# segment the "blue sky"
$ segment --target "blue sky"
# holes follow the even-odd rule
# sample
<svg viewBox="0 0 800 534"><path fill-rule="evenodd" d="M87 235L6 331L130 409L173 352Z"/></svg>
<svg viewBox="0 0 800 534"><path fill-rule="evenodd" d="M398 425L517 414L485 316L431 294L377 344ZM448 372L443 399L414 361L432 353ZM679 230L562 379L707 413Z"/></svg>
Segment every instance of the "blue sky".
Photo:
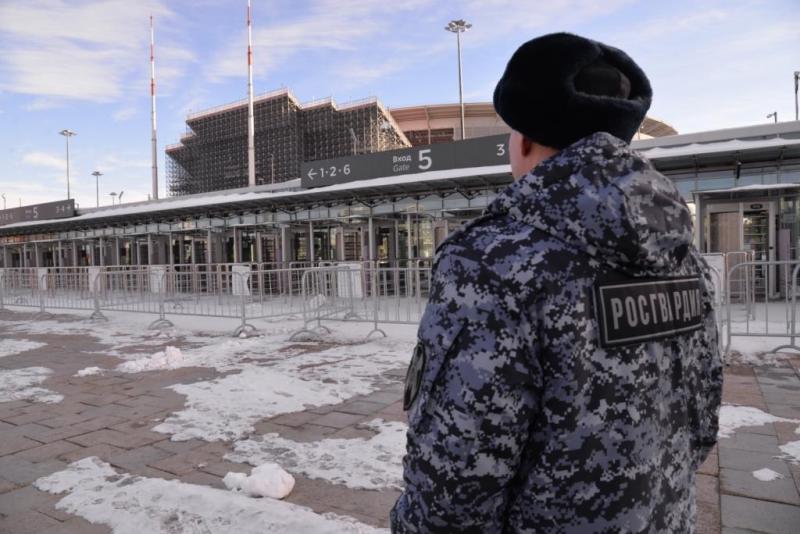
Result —
<svg viewBox="0 0 800 534"><path fill-rule="evenodd" d="M389 107L458 101L455 37L442 29L450 19L464 18L475 26L463 38L465 100L486 102L511 53L525 40L554 31L571 31L615 45L627 51L649 74L655 94L650 114L668 122L683 133L767 122L766 115L777 110L781 122L794 117L792 72L800 69L800 3L795 0L675 0L668 2L621 0L452 0L253 0L256 94L288 86L302 102L332 95L339 103L376 95ZM159 177L163 197L166 176L164 145L176 142L185 129L185 114L246 97L246 0L0 0L0 192L6 195L9 207L61 199L66 196L64 127L79 133L70 142L71 184L73 195L81 206L95 206L95 170L101 171L101 203L110 203L108 192L124 190L126 202L146 199L150 182L149 47L148 17L152 12L156 21L156 66L158 82Z"/></svg>

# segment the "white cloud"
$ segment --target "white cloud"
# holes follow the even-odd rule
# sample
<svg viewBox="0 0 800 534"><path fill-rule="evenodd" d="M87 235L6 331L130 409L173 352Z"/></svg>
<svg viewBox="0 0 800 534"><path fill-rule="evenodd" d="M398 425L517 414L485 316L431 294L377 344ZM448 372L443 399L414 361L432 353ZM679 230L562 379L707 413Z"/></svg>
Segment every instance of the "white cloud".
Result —
<svg viewBox="0 0 800 534"><path fill-rule="evenodd" d="M34 0L26 2L0 3L0 37L3 41L3 53L0 57L0 89L15 93L101 102L116 101L135 84L126 83L126 77L136 73L137 66L146 62L147 42L149 38L148 18L151 13L165 22L174 17L163 0L145 0L134 2L126 0L78 1L52 0ZM168 43L164 48L166 78L179 77L183 71L175 65L193 57L191 53Z"/></svg>
<svg viewBox="0 0 800 534"><path fill-rule="evenodd" d="M33 166L39 167L43 167L62 170L66 169L66 159L59 156L55 156L44 152L31 152L24 155L22 159L23 163Z"/></svg>
<svg viewBox="0 0 800 534"><path fill-rule="evenodd" d="M131 106L127 106L117 110L112 114L112 118L116 121L124 121L129 119L135 116L137 111L135 107Z"/></svg>

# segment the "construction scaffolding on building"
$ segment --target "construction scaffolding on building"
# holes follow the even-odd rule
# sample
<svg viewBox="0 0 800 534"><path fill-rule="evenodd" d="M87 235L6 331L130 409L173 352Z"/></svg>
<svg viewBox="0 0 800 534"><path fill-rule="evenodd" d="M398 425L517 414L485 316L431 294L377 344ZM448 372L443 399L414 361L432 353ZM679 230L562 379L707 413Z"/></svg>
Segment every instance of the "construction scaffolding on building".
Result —
<svg viewBox="0 0 800 534"><path fill-rule="evenodd" d="M338 106L331 97L302 105L287 88L255 97L255 123L256 185L284 182L299 177L301 162L376 152L412 146L384 106L374 97ZM191 114L187 118L187 132L178 143L166 147L168 188L171 195L183 195L246 187L248 174L247 145L247 100L237 102Z"/></svg>

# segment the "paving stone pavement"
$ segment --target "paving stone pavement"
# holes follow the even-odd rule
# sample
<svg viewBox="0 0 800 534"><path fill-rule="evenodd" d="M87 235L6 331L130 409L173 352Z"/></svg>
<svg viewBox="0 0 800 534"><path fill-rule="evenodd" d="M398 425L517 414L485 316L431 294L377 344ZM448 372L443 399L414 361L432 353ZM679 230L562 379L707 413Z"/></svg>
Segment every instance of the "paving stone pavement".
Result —
<svg viewBox="0 0 800 534"><path fill-rule="evenodd" d="M57 510L55 505L62 497L39 491L30 484L38 478L60 470L73 461L95 455L123 472L222 488L222 476L231 471L250 473L251 466L227 461L222 457L233 449L230 442L170 441L169 436L151 430L166 416L184 407L184 396L164 387L174 384L207 380L222 375L212 368L191 368L134 374L108 373L99 376L73 377L78 370L95 365L111 368L121 361L102 352L107 348L86 337L64 333L16 334L0 324L0 337L23 338L48 344L38 349L0 358L0 371L42 365L55 371L41 386L65 396L61 403L48 404L26 401L0 402L0 533L90 534L111 532L109 528ZM799 439L798 424L778 423L739 429L732 438L722 439L699 471L697 486L698 532L704 534L764 533L800 533L800 466L779 457L779 446ZM405 422L401 399L404 368L388 373L389 384L381 390L337 404L265 419L255 424L256 434L275 432L289 439L308 442L330 437L351 438L372 436L361 424L376 418ZM783 417L800 419L800 357L776 367L731 366L726 368L724 402L752 406ZM351 516L367 524L386 528L388 513L400 492L356 490L295 474L296 487L286 500L319 511ZM751 472L767 467L784 476L770 483L757 480ZM0 310L0 320L19 320L29 315ZM144 352L153 353L163 347L149 345ZM165 339L164 344L176 345L176 339Z"/></svg>

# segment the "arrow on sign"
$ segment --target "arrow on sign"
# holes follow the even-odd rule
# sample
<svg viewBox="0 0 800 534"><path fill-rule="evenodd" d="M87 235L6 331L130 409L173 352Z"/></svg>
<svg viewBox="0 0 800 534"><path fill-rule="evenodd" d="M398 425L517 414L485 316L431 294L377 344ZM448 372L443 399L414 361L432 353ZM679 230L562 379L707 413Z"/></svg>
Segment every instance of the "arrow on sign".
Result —
<svg viewBox="0 0 800 534"><path fill-rule="evenodd" d="M314 169L310 169L307 175L309 179L313 181L316 176L316 174L314 171Z"/></svg>

